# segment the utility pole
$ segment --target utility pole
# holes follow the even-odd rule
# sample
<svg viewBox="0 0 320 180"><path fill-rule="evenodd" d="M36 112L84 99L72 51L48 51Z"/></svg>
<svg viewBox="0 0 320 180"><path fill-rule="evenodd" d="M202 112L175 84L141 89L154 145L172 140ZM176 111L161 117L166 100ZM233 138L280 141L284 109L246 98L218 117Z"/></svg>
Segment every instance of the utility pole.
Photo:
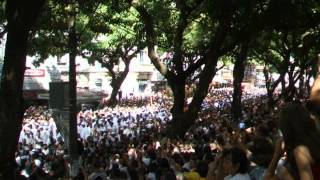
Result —
<svg viewBox="0 0 320 180"><path fill-rule="evenodd" d="M78 172L78 157L77 136L77 90L76 85L77 87L76 74L76 67L77 43L77 36L75 26L76 16L76 12L75 3L73 0L69 0L69 30L68 28L69 34L69 43L68 41L69 49L69 134L69 155L71 168L70 175L72 177L76 176Z"/></svg>

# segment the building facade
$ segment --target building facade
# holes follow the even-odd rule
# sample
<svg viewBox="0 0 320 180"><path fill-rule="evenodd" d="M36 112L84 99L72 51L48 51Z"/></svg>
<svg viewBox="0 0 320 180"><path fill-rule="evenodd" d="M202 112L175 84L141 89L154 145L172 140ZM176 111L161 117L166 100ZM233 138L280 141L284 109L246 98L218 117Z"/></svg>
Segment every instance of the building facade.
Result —
<svg viewBox="0 0 320 180"><path fill-rule="evenodd" d="M47 97L50 82L68 82L69 58L67 54L61 57L50 57L38 66L33 65L35 59L32 57L27 57L26 68L23 88L25 97L28 99L39 99ZM158 71L155 69L147 55L146 50L143 50L131 61L130 65L129 72L120 89L122 91L123 97L132 95L139 96L144 96L152 94L152 87L154 83L163 80ZM80 57L76 57L77 81L77 87L78 91L87 91L107 94L111 94L112 89L110 85L111 78L107 69L102 67L100 63L89 64L87 59ZM119 65L115 67L115 71L122 71L124 68L124 64L120 61Z"/></svg>

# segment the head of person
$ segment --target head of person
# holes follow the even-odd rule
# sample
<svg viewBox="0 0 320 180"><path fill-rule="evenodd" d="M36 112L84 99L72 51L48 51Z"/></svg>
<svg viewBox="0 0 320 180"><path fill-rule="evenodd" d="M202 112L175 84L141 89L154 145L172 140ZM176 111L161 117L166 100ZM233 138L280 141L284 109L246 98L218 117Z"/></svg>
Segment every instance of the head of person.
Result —
<svg viewBox="0 0 320 180"><path fill-rule="evenodd" d="M267 168L272 159L273 151L274 148L271 142L266 138L260 137L256 137L249 145L249 150L250 150L252 154L251 157L251 161L261 167Z"/></svg>
<svg viewBox="0 0 320 180"><path fill-rule="evenodd" d="M164 172L163 173L160 178L160 180L176 180L176 178L177 180L176 175L172 169L169 169Z"/></svg>
<svg viewBox="0 0 320 180"><path fill-rule="evenodd" d="M245 151L237 147L232 147L232 148L224 150L222 155L223 159L223 169L225 173L225 174L234 175L240 173L240 174L244 174L248 172L249 164Z"/></svg>
<svg viewBox="0 0 320 180"><path fill-rule="evenodd" d="M286 148L288 153L292 153L295 148L300 145L307 146L312 156L316 160L320 160L320 130L319 125L320 123L318 117L312 113L300 103L293 102L295 103L290 103L285 107L284 107L280 113L279 120L279 127L282 133Z"/></svg>

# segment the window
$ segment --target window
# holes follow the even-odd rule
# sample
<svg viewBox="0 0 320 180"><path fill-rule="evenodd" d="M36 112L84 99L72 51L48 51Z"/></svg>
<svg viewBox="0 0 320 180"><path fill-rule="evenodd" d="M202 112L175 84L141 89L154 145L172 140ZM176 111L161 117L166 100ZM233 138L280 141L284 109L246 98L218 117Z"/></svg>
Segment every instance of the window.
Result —
<svg viewBox="0 0 320 180"><path fill-rule="evenodd" d="M153 75L149 72L141 72L138 74L138 78L137 79L141 81L146 81L151 79L151 75Z"/></svg>
<svg viewBox="0 0 320 180"><path fill-rule="evenodd" d="M139 61L140 59L140 64L144 64L144 51L140 51L139 54L139 59L140 57Z"/></svg>
<svg viewBox="0 0 320 180"><path fill-rule="evenodd" d="M96 78L95 85L98 87L102 87L102 79L98 78L97 80Z"/></svg>
<svg viewBox="0 0 320 180"><path fill-rule="evenodd" d="M143 93L145 90L147 86L147 82L145 81L140 81L139 84L139 92Z"/></svg>

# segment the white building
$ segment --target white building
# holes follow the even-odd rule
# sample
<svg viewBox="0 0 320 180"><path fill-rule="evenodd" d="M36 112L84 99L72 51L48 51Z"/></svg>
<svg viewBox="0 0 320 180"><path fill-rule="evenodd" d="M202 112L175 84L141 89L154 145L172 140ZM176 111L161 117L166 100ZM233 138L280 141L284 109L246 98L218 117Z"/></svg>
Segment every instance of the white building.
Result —
<svg viewBox="0 0 320 180"><path fill-rule="evenodd" d="M49 90L49 83L60 81L68 82L69 56L67 54L59 58L57 57L50 57L47 59L37 67L33 65L34 58L30 57L27 57L24 85L24 95L30 99L46 97ZM151 63L147 55L146 50L143 50L131 61L128 75L127 76L121 87L123 97L131 95L141 96L150 95L152 92L152 82L162 80L160 74ZM87 90L97 92L102 92L110 95L112 89L110 85L111 77L110 77L107 69L102 67L100 63L89 64L87 60L81 57L76 57L77 81L77 86L78 90ZM116 71L122 71L124 68L124 64L120 61L119 66L116 66Z"/></svg>

